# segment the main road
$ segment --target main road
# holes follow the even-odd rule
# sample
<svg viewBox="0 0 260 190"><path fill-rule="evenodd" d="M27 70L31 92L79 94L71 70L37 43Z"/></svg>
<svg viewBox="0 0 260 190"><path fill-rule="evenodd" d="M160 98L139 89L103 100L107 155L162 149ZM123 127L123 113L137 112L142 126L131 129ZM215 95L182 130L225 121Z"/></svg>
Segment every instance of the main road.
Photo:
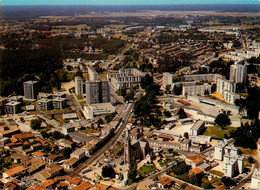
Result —
<svg viewBox="0 0 260 190"><path fill-rule="evenodd" d="M73 177L77 177L81 171L93 163L100 157L104 154L104 152L108 150L108 148L114 145L114 144L121 135L124 130L128 120L132 115L132 111L134 104L135 100L133 103L126 104L127 108L127 109L123 115L122 121L114 136L101 148L86 160L86 162L82 163L76 167L73 171L68 173L69 176ZM136 100L138 100L143 94L143 92L138 92L136 95Z"/></svg>

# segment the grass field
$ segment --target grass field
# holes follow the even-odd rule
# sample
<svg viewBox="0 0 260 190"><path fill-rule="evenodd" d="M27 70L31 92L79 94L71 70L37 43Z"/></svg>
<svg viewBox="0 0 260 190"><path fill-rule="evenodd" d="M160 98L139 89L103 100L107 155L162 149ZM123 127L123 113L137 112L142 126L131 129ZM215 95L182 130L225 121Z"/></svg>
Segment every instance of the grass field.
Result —
<svg viewBox="0 0 260 190"><path fill-rule="evenodd" d="M222 130L221 127L216 125L216 126L211 127L207 127L207 128L203 135L210 136L213 138L224 138L224 134L230 135L229 134L229 132L236 129L237 128L231 127L225 127L225 130Z"/></svg>
<svg viewBox="0 0 260 190"><path fill-rule="evenodd" d="M151 172L156 170L156 167L153 165L151 165L147 166L149 165L145 165L143 166L136 172L142 176L146 176L145 175L150 173Z"/></svg>

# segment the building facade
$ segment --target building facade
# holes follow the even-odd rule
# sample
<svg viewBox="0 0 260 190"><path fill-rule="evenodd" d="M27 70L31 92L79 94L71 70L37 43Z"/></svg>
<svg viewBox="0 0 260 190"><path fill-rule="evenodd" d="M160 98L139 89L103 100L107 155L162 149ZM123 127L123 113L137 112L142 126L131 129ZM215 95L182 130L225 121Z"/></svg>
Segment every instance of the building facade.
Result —
<svg viewBox="0 0 260 190"><path fill-rule="evenodd" d="M111 86L116 90L123 86L127 88L127 89L132 88L136 85L139 85L141 81L142 77L150 73L143 72L135 68L127 68L125 69L121 69L120 68L119 73L115 73L107 74L107 79L111 81Z"/></svg>
<svg viewBox="0 0 260 190"><path fill-rule="evenodd" d="M38 81L28 81L23 83L24 91L24 97L27 99L36 99L38 91Z"/></svg>
<svg viewBox="0 0 260 190"><path fill-rule="evenodd" d="M244 65L239 64L235 64L230 66L230 76L229 80L234 83L242 83L246 81L247 67Z"/></svg>
<svg viewBox="0 0 260 190"><path fill-rule="evenodd" d="M206 91L207 92L210 94L211 92L211 85L207 84L209 83L204 83L203 85L187 86L183 86L182 95L204 95Z"/></svg>
<svg viewBox="0 0 260 190"><path fill-rule="evenodd" d="M172 86L173 80L172 79L173 75L167 72L165 72L164 74L163 72L163 76L162 81L163 79L162 85L162 89L166 90L166 86L168 85Z"/></svg>
<svg viewBox="0 0 260 190"><path fill-rule="evenodd" d="M111 95L110 82L108 81L96 80L98 81L86 81L86 104L91 104L104 103L111 102Z"/></svg>

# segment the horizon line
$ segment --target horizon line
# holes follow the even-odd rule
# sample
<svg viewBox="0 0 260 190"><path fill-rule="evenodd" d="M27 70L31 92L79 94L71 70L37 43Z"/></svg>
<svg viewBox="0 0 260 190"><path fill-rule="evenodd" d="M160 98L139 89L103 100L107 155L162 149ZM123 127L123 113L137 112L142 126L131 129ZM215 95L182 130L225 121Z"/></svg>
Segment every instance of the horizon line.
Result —
<svg viewBox="0 0 260 190"><path fill-rule="evenodd" d="M89 6L161 6L166 5L164 6L171 5L260 5L260 3L256 2L244 3L245 2L238 3L233 1L228 1L224 3L220 2L222 3L211 2L213 3L208 2L206 3L173 3L151 4L125 4L121 3L113 4L114 3L106 4L85 4L81 3L75 4L2 4L3 2L1 4L1 0L0 1L0 7L5 6L77 6L81 5L80 6L84 5Z"/></svg>

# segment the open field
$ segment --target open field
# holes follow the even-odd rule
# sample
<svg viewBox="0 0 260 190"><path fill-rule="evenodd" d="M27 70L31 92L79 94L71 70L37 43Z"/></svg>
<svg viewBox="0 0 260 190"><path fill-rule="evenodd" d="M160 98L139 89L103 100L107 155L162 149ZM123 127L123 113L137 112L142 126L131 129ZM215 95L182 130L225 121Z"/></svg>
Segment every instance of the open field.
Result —
<svg viewBox="0 0 260 190"><path fill-rule="evenodd" d="M213 138L224 138L225 133L226 134L229 135L230 131L237 129L233 127L225 127L225 130L222 130L220 126L213 126L211 127L207 127L207 128L203 135L210 136Z"/></svg>

